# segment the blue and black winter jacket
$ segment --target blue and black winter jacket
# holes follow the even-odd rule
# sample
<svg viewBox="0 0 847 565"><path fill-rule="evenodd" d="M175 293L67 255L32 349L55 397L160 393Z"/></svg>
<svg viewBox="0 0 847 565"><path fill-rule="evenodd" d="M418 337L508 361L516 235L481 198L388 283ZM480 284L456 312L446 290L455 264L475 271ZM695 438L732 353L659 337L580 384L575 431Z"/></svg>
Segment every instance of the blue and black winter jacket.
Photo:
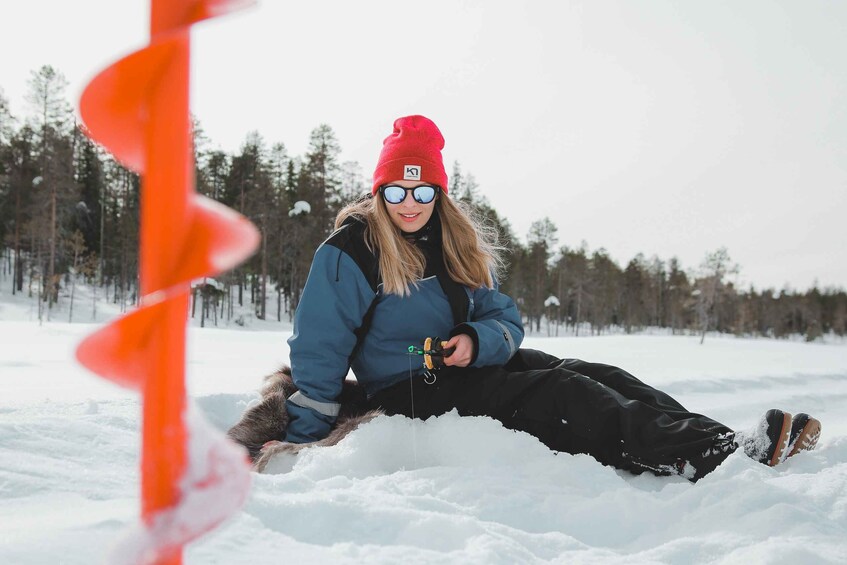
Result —
<svg viewBox="0 0 847 565"><path fill-rule="evenodd" d="M294 331L289 341L292 376L300 391L286 401L290 420L285 440L296 443L317 441L327 436L338 414L339 405L336 401L349 367L369 395L409 377L410 358L407 352L409 345L419 345L426 337L453 336L462 333L471 336L475 347L471 367L504 365L518 349L524 334L520 316L512 299L493 288L470 289L452 282L445 289L436 274L443 263L437 214L414 238L428 260L424 276L411 291L411 295L403 297L383 292L378 270L378 258L366 248L363 222L353 220L335 231L316 251L308 278L294 318ZM453 299L453 310L446 293L458 289L468 301L458 313ZM411 360L414 378L421 378L423 370L417 357ZM366 334L359 341L357 333L363 326L366 315L371 315Z"/></svg>

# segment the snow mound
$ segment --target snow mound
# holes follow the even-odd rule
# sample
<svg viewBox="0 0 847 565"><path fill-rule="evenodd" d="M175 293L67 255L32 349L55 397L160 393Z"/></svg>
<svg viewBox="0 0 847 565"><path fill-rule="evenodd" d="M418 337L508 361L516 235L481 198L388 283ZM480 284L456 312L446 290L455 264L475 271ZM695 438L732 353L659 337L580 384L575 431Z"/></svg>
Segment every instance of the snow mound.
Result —
<svg viewBox="0 0 847 565"><path fill-rule="evenodd" d="M400 547L421 561L492 563L546 561L709 562L717 553L732 558L749 555L757 561L783 560L787 553L804 562L833 561L844 555L845 547L840 537L847 533L847 505L834 494L847 492L847 437L771 469L736 452L715 472L695 485L683 479L634 476L602 466L586 455L554 454L528 434L510 431L488 418L462 418L453 413L421 423L399 417L382 417L362 426L336 447L306 450L286 474L256 476L253 498L245 508L243 520L252 520L303 550L301 559L340 559L354 545L375 561L391 561ZM775 532L779 532L781 543L771 544Z"/></svg>

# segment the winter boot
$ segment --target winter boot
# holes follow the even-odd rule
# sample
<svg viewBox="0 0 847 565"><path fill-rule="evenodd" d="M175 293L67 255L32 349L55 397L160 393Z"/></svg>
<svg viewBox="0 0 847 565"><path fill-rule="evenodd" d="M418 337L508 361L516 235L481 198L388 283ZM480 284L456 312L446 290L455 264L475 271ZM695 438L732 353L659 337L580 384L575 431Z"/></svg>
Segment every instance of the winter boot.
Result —
<svg viewBox="0 0 847 565"><path fill-rule="evenodd" d="M795 455L801 451L814 449L821 433L821 422L805 413L799 413L793 417L790 434L787 458Z"/></svg>
<svg viewBox="0 0 847 565"><path fill-rule="evenodd" d="M746 455L768 466L775 466L783 460L788 452L789 439L792 426L792 415L777 409L772 409L767 411L755 427L745 432L739 432L736 438Z"/></svg>

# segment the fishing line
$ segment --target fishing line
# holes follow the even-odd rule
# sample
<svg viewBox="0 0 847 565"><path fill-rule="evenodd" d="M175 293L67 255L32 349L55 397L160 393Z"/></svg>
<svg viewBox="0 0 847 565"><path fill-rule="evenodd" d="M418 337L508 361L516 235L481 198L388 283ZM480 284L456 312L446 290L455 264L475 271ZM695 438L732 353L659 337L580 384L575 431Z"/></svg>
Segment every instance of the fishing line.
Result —
<svg viewBox="0 0 847 565"><path fill-rule="evenodd" d="M412 365L412 353L408 353L409 363L409 379L410 385L411 407L412 429L413 459L415 469L418 469L417 454L416 429L417 424L415 420L414 401L414 391Z"/></svg>
<svg viewBox="0 0 847 565"><path fill-rule="evenodd" d="M423 382L428 385L434 384L437 378L435 372L439 367L443 365L443 357L448 356L455 351L455 347L445 349L444 346L447 342L443 342L437 338L427 338L424 342L424 347L421 348L411 345L406 349L409 356L409 377L411 404L412 430L413 456L416 469L418 465L417 458L417 449L416 432L417 424L415 421L414 390L414 386L412 366L412 355L421 355L424 359L424 367Z"/></svg>

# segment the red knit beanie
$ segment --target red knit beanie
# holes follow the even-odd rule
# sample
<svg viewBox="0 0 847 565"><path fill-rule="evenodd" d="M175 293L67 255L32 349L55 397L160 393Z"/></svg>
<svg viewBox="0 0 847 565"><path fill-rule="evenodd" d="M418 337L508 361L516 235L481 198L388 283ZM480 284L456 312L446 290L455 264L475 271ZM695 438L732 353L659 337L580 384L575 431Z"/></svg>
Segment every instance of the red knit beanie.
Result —
<svg viewBox="0 0 847 565"><path fill-rule="evenodd" d="M424 182L439 186L446 195L448 191L448 179L443 163L441 152L444 146L444 138L436 125L425 116L414 115L395 119L393 133L386 138L374 173L372 194L376 194L380 186L392 181L401 180L412 180Z"/></svg>

